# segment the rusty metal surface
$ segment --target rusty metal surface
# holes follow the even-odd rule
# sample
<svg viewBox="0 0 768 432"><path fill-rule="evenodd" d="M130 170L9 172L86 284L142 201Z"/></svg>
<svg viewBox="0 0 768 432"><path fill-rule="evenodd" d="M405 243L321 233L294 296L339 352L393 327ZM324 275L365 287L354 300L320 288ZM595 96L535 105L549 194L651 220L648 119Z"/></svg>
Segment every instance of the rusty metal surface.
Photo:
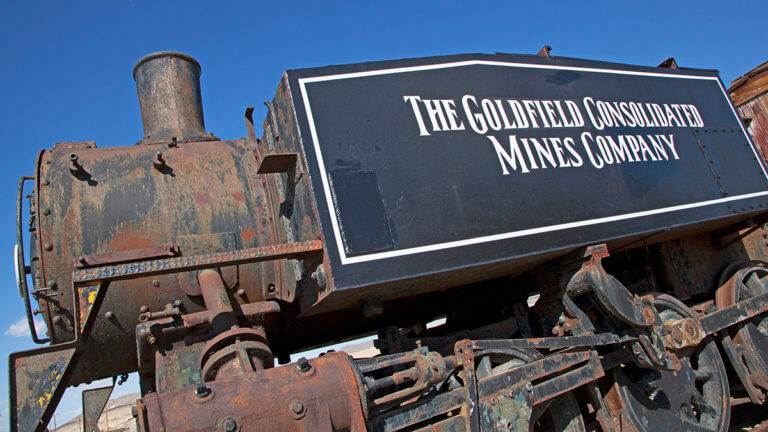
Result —
<svg viewBox="0 0 768 432"><path fill-rule="evenodd" d="M756 317L747 321L741 326L723 331L721 335L721 342L731 364L753 403L762 404L765 400L765 393L768 389L768 355L765 351L765 335L760 331L765 328L765 317ZM739 270L722 286L717 290L715 301L718 310L723 310L738 305L742 305L747 299L754 300L756 296L765 296L766 288L763 279L768 271L763 264ZM768 300L764 300L757 305L759 309L764 309ZM755 310L747 311L743 307L738 311L751 312Z"/></svg>
<svg viewBox="0 0 768 432"><path fill-rule="evenodd" d="M98 421L110 397L114 388L114 384L111 386L84 390L82 393L82 408L83 428L85 432L102 432L98 426Z"/></svg>
<svg viewBox="0 0 768 432"><path fill-rule="evenodd" d="M37 198L40 215L36 222L37 244L33 274L37 289L48 289L37 297L55 343L73 338L75 313L72 309L72 265L80 255L98 255L158 247L170 243L178 243L182 258L205 253L249 249L272 243L272 228L263 189L253 185L256 166L247 142L233 141L182 143L164 150L164 158L171 172L158 172L152 163L157 146L137 146L117 148L88 148L77 150L49 150L41 154L37 176ZM95 356L105 344L115 348L110 351L111 361L87 365L79 364L75 376L76 382L111 376L133 370L136 359L130 341L141 310L163 311L166 304L181 301L186 312L202 311L202 304L188 297L177 275L168 274L117 282L104 299L104 313L112 311L111 318L98 320L85 349ZM255 263L238 266L232 285L244 290L240 302L254 302L268 296L268 285L281 286L272 264ZM185 249L189 236L207 236L221 233L232 233L229 249L206 251ZM69 172L69 154L77 152L79 162L90 178L83 181Z"/></svg>
<svg viewBox="0 0 768 432"><path fill-rule="evenodd" d="M729 93L755 143L758 147L763 158L768 160L768 62L764 62L748 72L743 76L733 81L729 89Z"/></svg>
<svg viewBox="0 0 768 432"><path fill-rule="evenodd" d="M322 243L318 241L307 241L298 243L259 247L231 252L214 253L198 256L163 259L130 264L125 264L101 267L91 269L77 270L73 271L73 283L78 284L93 281L113 281L174 273L214 268L223 265L232 265L245 264L289 258L299 258L309 254L323 250Z"/></svg>
<svg viewBox="0 0 768 432"><path fill-rule="evenodd" d="M200 65L194 58L182 53L166 51L150 54L139 60L133 68L133 72L140 104L144 136L142 143L162 142L176 139L180 142L187 141L196 141L216 138L206 132L204 126L201 91L199 82L201 71Z"/></svg>
<svg viewBox="0 0 768 432"><path fill-rule="evenodd" d="M79 268L119 264L126 262L147 260L165 257L173 257L179 255L179 247L174 243L168 243L154 247L117 251L104 254L91 254L79 256L75 262L74 267Z"/></svg>
<svg viewBox="0 0 768 432"><path fill-rule="evenodd" d="M144 396L143 401L146 408L146 423L150 430L181 431L205 431L216 430L228 417L236 423L234 430L243 432L272 430L291 431L350 431L361 432L367 430L360 403L360 396L355 380L353 367L348 356L343 353L329 353L322 357L309 361L310 368L305 372L300 371L295 363L267 370L253 376L229 380L217 380L206 385L210 392L201 396L196 396L193 387L160 394L155 393Z"/></svg>
<svg viewBox="0 0 768 432"><path fill-rule="evenodd" d="M62 386L62 382L66 383L71 370L72 360L77 348L71 343L14 353L9 356L10 425L13 431L24 432L39 432L46 431L48 422L51 418L60 399L64 392L66 385Z"/></svg>

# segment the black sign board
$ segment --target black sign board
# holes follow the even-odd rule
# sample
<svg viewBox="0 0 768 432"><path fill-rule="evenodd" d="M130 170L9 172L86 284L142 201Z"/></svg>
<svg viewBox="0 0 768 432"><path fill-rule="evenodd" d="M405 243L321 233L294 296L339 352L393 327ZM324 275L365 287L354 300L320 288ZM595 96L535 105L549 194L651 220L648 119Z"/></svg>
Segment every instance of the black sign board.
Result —
<svg viewBox="0 0 768 432"><path fill-rule="evenodd" d="M570 247L682 227L764 209L768 203L768 177L756 150L745 131L715 71L648 68L582 60L503 55L461 55L288 71L288 77L335 285L342 289L512 260Z"/></svg>

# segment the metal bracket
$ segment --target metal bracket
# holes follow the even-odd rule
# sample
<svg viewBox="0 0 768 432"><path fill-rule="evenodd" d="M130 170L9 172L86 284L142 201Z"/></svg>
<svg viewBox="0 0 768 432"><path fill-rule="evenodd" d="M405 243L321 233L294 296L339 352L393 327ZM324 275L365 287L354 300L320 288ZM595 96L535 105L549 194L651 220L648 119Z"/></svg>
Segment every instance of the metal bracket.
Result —
<svg viewBox="0 0 768 432"><path fill-rule="evenodd" d="M283 153L281 154L269 154L264 157L257 171L257 174L264 174L287 173L296 165L298 158L298 153Z"/></svg>
<svg viewBox="0 0 768 432"><path fill-rule="evenodd" d="M479 432L479 418L480 408L478 400L477 381L474 360L474 353L471 340L463 340L455 343L455 353L462 366L461 376L464 383L464 387L467 394L466 398L468 430L471 432Z"/></svg>
<svg viewBox="0 0 768 432"><path fill-rule="evenodd" d="M101 432L98 426L98 421L111 395L115 385L115 379L113 379L113 384L110 386L85 390L82 393L82 410L83 416L84 432Z"/></svg>
<svg viewBox="0 0 768 432"><path fill-rule="evenodd" d="M25 351L13 353L9 356L10 416L10 426L12 432L42 432L47 431L47 426L67 386L72 369L71 365L77 353L77 342L71 342Z"/></svg>

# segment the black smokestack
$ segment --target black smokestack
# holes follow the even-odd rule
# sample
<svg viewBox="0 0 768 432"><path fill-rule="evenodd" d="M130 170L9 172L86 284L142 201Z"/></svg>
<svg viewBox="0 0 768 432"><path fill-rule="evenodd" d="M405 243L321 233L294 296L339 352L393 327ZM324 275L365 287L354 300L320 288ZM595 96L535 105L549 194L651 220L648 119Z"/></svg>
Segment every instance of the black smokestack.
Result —
<svg viewBox="0 0 768 432"><path fill-rule="evenodd" d="M164 51L147 55L137 62L133 70L133 76L136 83L144 132L143 143L169 142L175 137L178 141L195 141L216 139L211 135L205 132L200 85L201 69L199 63L191 56L178 52Z"/></svg>

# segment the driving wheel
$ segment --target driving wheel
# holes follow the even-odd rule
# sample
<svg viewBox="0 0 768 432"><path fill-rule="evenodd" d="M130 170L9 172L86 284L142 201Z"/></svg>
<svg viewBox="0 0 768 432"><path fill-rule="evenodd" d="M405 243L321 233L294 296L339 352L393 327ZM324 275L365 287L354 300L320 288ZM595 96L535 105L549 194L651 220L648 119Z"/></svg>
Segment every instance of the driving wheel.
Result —
<svg viewBox="0 0 768 432"><path fill-rule="evenodd" d="M729 423L730 409L730 394L725 367L714 341L710 338L706 338L696 346L677 351L681 364L681 369L677 371L642 368L634 364L627 364L614 370L613 374L615 389L624 410L622 418L630 422L640 431L726 431ZM654 305L664 322L668 322L696 316L684 303L669 295L660 295L654 299Z"/></svg>

